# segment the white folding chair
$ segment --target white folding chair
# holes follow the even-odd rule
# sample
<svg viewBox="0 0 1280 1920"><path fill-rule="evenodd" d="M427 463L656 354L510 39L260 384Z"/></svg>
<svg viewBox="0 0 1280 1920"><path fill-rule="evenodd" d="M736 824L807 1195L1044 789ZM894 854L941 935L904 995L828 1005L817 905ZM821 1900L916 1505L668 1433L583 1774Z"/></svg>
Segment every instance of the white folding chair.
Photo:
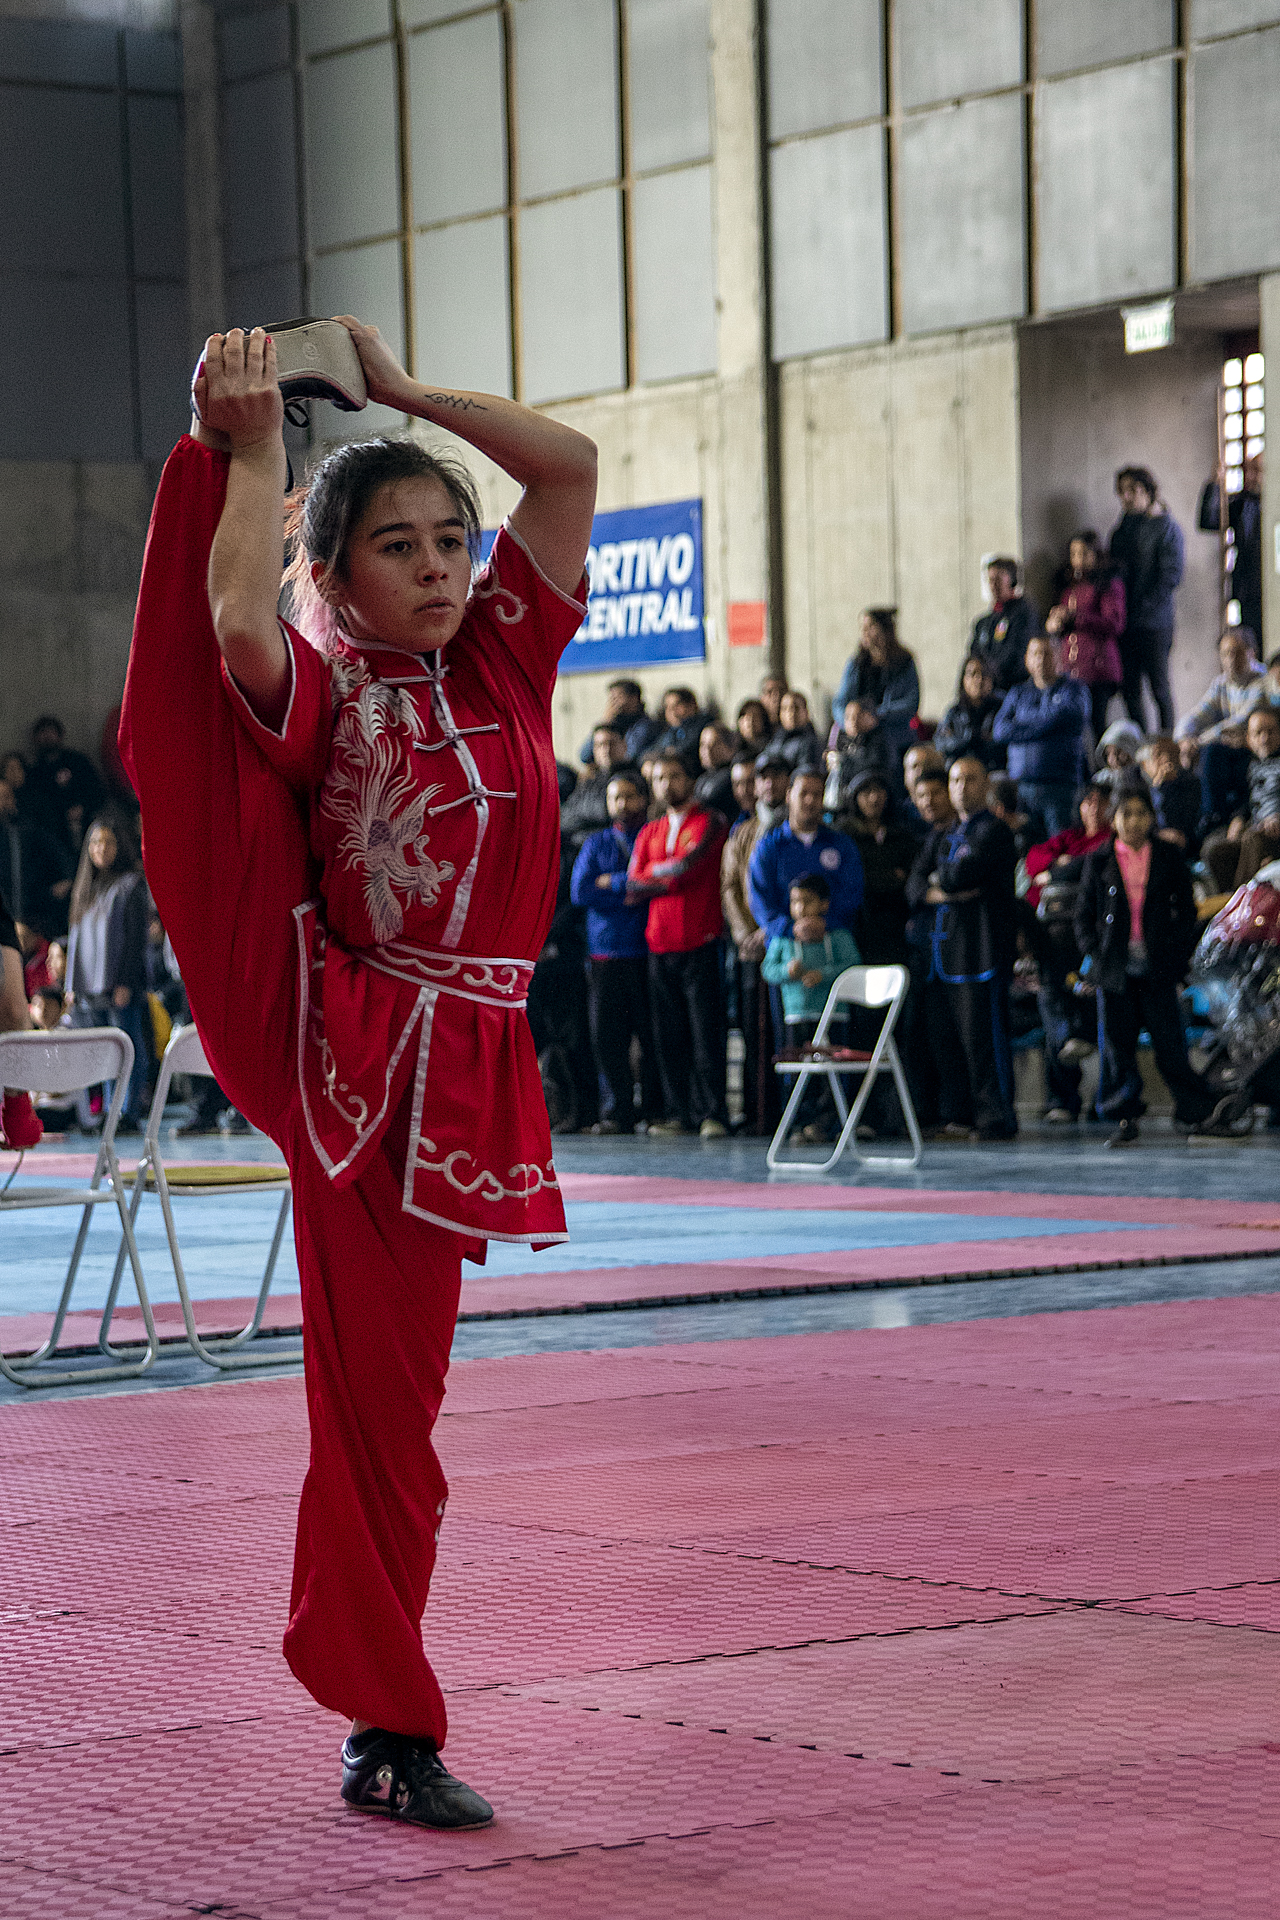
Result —
<svg viewBox="0 0 1280 1920"><path fill-rule="evenodd" d="M104 1081L114 1081L113 1096L105 1118L93 1173L88 1186L44 1187L8 1184L0 1191L0 1214L44 1207L81 1207L82 1215L50 1334L31 1355L0 1357L0 1372L14 1384L30 1388L125 1378L143 1373L156 1359L158 1340L138 1254L131 1214L115 1151L114 1136L133 1067L134 1051L128 1034L113 1028L0 1033L0 1086L50 1093L72 1093ZM42 1364L55 1352L64 1326L95 1205L114 1202L121 1222L121 1247L98 1333L98 1346L111 1365L75 1369L49 1367ZM126 1256L130 1264L146 1333L146 1348L116 1351L109 1342L110 1327Z"/></svg>
<svg viewBox="0 0 1280 1920"><path fill-rule="evenodd" d="M144 1191L152 1188L159 1199L189 1345L202 1361L223 1371L300 1359L301 1347L279 1350L273 1341L271 1352L246 1351L261 1325L290 1210L291 1190L289 1175L275 1167L235 1169L230 1180L218 1166L177 1163L167 1168L160 1148L160 1130L172 1078L179 1073L194 1077L213 1077L195 1024L174 1028L161 1062L129 1208L131 1222L136 1222ZM177 1235L172 1201L183 1196L243 1195L264 1192L282 1195L270 1249L251 1318L236 1334L210 1342L199 1334ZM117 1258L110 1297L113 1301L123 1274L123 1254Z"/></svg>
<svg viewBox="0 0 1280 1920"><path fill-rule="evenodd" d="M870 1055L842 1049L830 1055L775 1061L776 1072L794 1078L794 1085L765 1159L771 1171L827 1172L838 1162L848 1145L862 1165L902 1168L918 1166L924 1146L893 1034L905 1000L909 980L904 966L860 966L846 968L833 983L811 1044L814 1051L829 1045L827 1037L831 1023L844 1005L885 1010L882 1026ZM823 1161L779 1159L809 1080L820 1075L827 1077L843 1127L834 1148ZM891 1073L912 1146L911 1155L863 1152L856 1129L879 1074ZM840 1081L844 1075L862 1076L862 1084L850 1109Z"/></svg>

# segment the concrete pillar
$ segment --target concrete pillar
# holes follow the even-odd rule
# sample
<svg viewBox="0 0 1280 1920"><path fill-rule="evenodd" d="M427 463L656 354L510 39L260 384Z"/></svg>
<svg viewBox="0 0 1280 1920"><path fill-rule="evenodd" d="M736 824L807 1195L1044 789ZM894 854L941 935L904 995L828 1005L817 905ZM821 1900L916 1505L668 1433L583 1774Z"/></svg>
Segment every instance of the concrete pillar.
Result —
<svg viewBox="0 0 1280 1920"><path fill-rule="evenodd" d="M1262 527L1263 659L1280 650L1280 439L1273 450L1269 443L1265 459L1262 498ZM1260 347L1264 356L1268 413L1274 421L1280 418L1275 409L1280 402L1280 272L1260 277Z"/></svg>
<svg viewBox="0 0 1280 1920"><path fill-rule="evenodd" d="M764 601L768 607L769 665L782 667L785 643L777 485L777 412L774 376L769 353L763 158L762 154L760 10L756 0L711 0L711 64L716 230L718 367L721 384L722 443L717 453L722 464L721 578L726 601ZM724 606L714 610L723 623Z"/></svg>
<svg viewBox="0 0 1280 1920"><path fill-rule="evenodd" d="M180 15L184 81L185 142L184 168L187 233L187 268L191 356L193 366L200 347L211 332L223 330L227 325L221 201L220 132L217 51L214 9L208 0L181 0Z"/></svg>

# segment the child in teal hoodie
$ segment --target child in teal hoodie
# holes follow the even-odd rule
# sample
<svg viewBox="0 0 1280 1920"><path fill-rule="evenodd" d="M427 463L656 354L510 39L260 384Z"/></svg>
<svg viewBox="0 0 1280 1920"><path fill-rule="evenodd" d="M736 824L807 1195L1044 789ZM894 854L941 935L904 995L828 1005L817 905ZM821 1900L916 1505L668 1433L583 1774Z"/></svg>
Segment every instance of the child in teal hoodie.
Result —
<svg viewBox="0 0 1280 1920"><path fill-rule="evenodd" d="M847 967L860 964L860 955L852 934L841 927L828 932L826 918L830 900L830 886L822 874L803 875L790 887L789 902L793 936L772 938L761 967L764 979L780 988L789 1043L810 1038L825 1005L833 982Z"/></svg>

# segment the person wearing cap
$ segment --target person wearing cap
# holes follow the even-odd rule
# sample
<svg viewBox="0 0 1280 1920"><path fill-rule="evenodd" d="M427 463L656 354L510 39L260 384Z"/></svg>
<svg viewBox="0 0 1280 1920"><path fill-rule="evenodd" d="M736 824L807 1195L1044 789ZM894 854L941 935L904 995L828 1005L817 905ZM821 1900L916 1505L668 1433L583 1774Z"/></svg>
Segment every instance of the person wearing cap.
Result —
<svg viewBox="0 0 1280 1920"><path fill-rule="evenodd" d="M986 562L986 577L992 605L974 621L966 657L981 659L990 672L995 690L1003 695L1029 677L1025 661L1027 644L1040 629L1038 611L1020 590L1020 567L1016 559L1006 556L993 556Z"/></svg>

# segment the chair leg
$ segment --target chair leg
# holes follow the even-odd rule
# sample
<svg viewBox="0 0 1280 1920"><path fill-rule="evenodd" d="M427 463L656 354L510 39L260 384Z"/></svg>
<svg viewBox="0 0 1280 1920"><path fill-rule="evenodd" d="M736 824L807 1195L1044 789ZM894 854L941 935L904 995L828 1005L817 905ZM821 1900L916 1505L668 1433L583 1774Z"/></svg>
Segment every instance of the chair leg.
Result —
<svg viewBox="0 0 1280 1920"><path fill-rule="evenodd" d="M802 1095L803 1089L814 1070L803 1065L795 1077L795 1083L766 1154L766 1165L771 1170L781 1170L778 1165L777 1156L785 1144Z"/></svg>
<svg viewBox="0 0 1280 1920"><path fill-rule="evenodd" d="M162 1159L157 1155L154 1167L157 1194L161 1205L188 1343L193 1353L208 1365L222 1371L291 1363L302 1357L302 1347L292 1347L286 1352L258 1353L232 1350L251 1337L259 1325L278 1255L291 1194L284 1197L254 1315L240 1332L224 1340L206 1342L197 1330L193 1305L181 1258L166 1173Z"/></svg>
<svg viewBox="0 0 1280 1920"><path fill-rule="evenodd" d="M923 1155L923 1142L899 1055L891 1037L886 1042L884 1057L877 1068L877 1074L888 1071L892 1075L912 1147L911 1156L864 1152L858 1146L855 1135L853 1146L854 1155L861 1165L874 1167L909 1168L917 1166ZM871 1073L869 1068L867 1079L868 1090L871 1083Z"/></svg>

